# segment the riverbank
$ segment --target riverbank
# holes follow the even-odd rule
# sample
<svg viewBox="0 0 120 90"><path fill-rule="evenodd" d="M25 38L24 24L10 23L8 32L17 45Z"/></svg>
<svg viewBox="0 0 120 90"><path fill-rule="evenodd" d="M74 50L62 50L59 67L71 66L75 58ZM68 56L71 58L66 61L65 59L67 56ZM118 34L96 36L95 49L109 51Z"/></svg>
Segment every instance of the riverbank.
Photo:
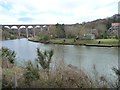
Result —
<svg viewBox="0 0 120 90"><path fill-rule="evenodd" d="M61 62L59 61L60 64L58 64L56 63L54 68L50 67L49 72L46 71L47 69L42 68L38 66L38 64L35 64L35 60L34 62L29 61L25 62L24 67L20 66L22 67L17 66L13 63L9 62L9 55L6 59L3 55L3 61L0 59L2 62L8 61L6 66L6 63L0 63L0 65L4 66L2 68L2 69L0 68L2 72L2 74L0 80L1 81L0 83L2 86L1 88L34 88L93 88L98 87L94 84L93 86L93 82L91 78L84 72L80 69L77 69L77 67L73 66L70 64L67 66L62 60ZM99 86L98 88L102 87L103 86ZM39 64L40 65L42 66L43 65ZM12 66L12 67L10 66L11 64ZM5 51L4 53L6 53ZM3 74L3 78L2 76Z"/></svg>
<svg viewBox="0 0 120 90"><path fill-rule="evenodd" d="M12 68L5 68L3 69L3 73L5 77L3 77L4 81L3 83L2 81L4 88L13 88L15 83L17 83L17 88L27 88L25 87L30 88L101 88L104 86L100 85L102 86L98 86L94 84L91 84L95 82L91 80L88 75L81 70L79 70L73 67L75 66L68 66L64 66L64 68L59 67L58 66L56 71L54 68L54 71L49 71L49 76L47 75L45 71L41 69L37 71L32 71L34 68L35 67L30 68L33 69L30 71L29 71L24 68L16 67L16 66ZM39 78L36 79L36 73L38 73ZM25 74L28 72L30 73L30 76ZM12 78L15 78L15 80L14 82ZM26 79L26 76L28 78ZM25 81L27 80L28 80L29 81ZM107 83L106 84L107 86Z"/></svg>
<svg viewBox="0 0 120 90"><path fill-rule="evenodd" d="M10 40L22 39L26 37L19 37L21 38L15 37L17 38L5 38L7 39L3 38L0 39L1 41Z"/></svg>
<svg viewBox="0 0 120 90"><path fill-rule="evenodd" d="M40 41L35 38L28 38L29 41L42 43L47 44L56 44L69 45L76 45L87 46L100 47L120 47L119 40L117 39L103 39L89 40L80 40L74 41L74 39L52 39L48 41Z"/></svg>

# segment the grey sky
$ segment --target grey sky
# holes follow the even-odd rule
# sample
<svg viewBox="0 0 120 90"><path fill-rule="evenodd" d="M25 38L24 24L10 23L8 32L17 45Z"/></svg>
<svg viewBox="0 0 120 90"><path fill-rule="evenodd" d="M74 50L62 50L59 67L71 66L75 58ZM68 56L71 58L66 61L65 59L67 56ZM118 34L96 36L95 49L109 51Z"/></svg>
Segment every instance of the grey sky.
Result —
<svg viewBox="0 0 120 90"><path fill-rule="evenodd" d="M46 24L53 23L51 24L60 23L78 23L85 22L97 19L109 17L113 15L118 13L118 4L119 0L0 0L0 24L4 24L25 23L35 23Z"/></svg>

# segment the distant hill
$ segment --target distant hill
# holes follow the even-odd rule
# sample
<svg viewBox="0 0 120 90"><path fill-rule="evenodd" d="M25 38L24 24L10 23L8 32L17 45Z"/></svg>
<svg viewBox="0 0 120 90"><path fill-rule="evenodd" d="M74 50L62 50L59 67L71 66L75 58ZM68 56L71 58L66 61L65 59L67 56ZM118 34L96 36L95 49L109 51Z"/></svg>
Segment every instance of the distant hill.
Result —
<svg viewBox="0 0 120 90"><path fill-rule="evenodd" d="M116 14L108 18L114 19L114 18L118 20L120 20L120 14Z"/></svg>
<svg viewBox="0 0 120 90"><path fill-rule="evenodd" d="M107 17L103 19L99 19L92 21L87 22L83 22L82 24L77 23L75 24L76 28L72 30L81 30L79 31L83 34L80 35L83 35L85 33L89 33L91 30L92 28L93 30L96 29L97 37L98 38L102 38L102 37L108 30L111 26L112 23L116 23L119 22L120 24L120 14L115 14L115 15L108 17Z"/></svg>
<svg viewBox="0 0 120 90"><path fill-rule="evenodd" d="M104 24L106 27L106 29L109 29L111 27L111 23L119 22L120 24L120 14L117 14L113 15L113 16L102 19L98 19L90 22L86 22L85 24L90 24L88 25L93 28L97 25L96 24L102 25L100 24Z"/></svg>

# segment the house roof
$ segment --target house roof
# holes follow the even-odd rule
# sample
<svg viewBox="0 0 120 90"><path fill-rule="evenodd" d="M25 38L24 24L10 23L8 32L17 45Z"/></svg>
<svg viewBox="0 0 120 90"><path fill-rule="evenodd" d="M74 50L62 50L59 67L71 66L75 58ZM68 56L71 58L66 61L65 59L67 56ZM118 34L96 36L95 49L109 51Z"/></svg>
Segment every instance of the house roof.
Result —
<svg viewBox="0 0 120 90"><path fill-rule="evenodd" d="M112 23L112 26L120 26L120 23Z"/></svg>

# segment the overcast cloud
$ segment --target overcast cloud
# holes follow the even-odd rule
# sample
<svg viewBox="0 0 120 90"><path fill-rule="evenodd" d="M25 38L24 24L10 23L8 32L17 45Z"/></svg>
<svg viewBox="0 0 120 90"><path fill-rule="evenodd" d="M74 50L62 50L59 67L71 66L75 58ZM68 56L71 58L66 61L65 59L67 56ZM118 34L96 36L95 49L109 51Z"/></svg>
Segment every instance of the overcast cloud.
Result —
<svg viewBox="0 0 120 90"><path fill-rule="evenodd" d="M74 23L78 23L85 22L97 19L109 17L113 15L118 13L118 4L119 0L0 0L0 24L18 24L27 23L25 24L31 23L42 24L46 24L67 23L65 24Z"/></svg>

